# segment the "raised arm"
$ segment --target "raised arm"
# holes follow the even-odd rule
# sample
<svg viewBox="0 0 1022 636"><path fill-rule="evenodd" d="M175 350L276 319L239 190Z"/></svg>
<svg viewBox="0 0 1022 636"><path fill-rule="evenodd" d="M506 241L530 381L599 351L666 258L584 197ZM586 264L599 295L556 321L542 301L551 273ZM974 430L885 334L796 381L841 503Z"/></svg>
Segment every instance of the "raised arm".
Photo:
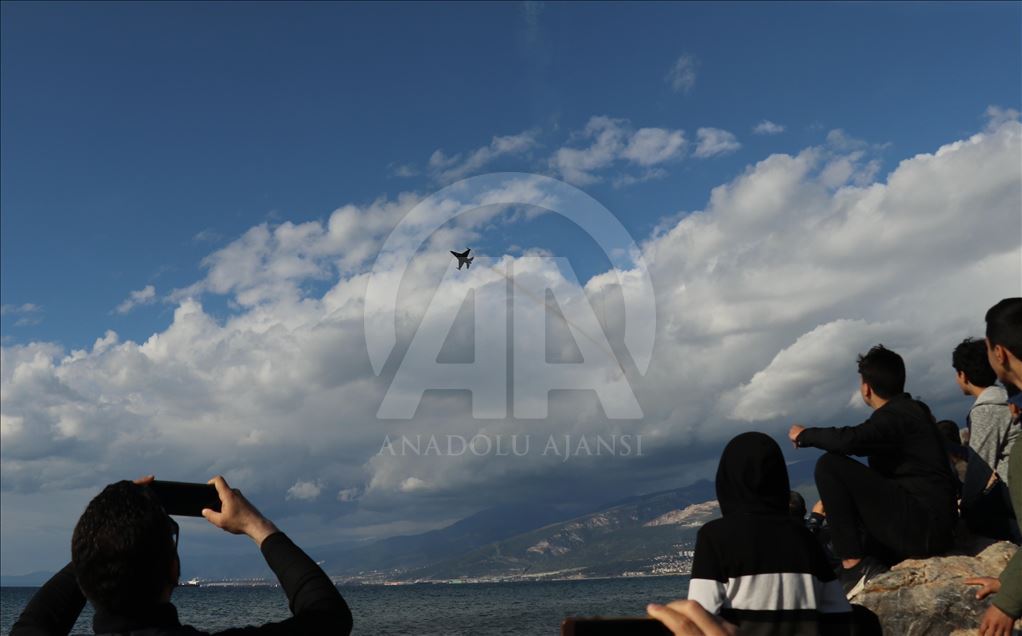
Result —
<svg viewBox="0 0 1022 636"><path fill-rule="evenodd" d="M856 426L825 428L806 428L799 433L794 440L798 447L814 447L841 454L862 456L888 451L898 447L897 427L884 426L882 422L878 422L879 417L875 414L872 418Z"/></svg>
<svg viewBox="0 0 1022 636"><path fill-rule="evenodd" d="M274 572L286 594L293 617L279 622L228 630L217 633L224 636L293 634L315 636L319 634L349 634L352 626L351 613L345 601L324 571L269 520L265 517L236 489L231 489L222 477L218 476L209 481L215 485L221 500L221 512L203 509L203 516L214 525L232 533L248 535L259 547L267 563Z"/></svg>
<svg viewBox="0 0 1022 636"><path fill-rule="evenodd" d="M82 610L86 600L80 590L75 577L72 564L68 563L65 567L48 580L36 593L25 608L10 632L11 636L42 636L65 635L70 632Z"/></svg>

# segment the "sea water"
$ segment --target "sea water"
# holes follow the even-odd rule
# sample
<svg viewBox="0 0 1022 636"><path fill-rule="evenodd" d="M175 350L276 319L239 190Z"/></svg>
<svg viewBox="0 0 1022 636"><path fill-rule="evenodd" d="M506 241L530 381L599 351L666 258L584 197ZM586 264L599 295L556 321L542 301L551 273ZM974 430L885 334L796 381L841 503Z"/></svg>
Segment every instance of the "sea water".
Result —
<svg viewBox="0 0 1022 636"><path fill-rule="evenodd" d="M400 635L505 634L511 635L558 634L562 620L569 616L643 616L648 602L663 602L686 597L689 577L668 576L563 581L477 584L423 584L396 586L345 586L339 588L351 608L354 619L354 634L368 636L380 634ZM285 619L290 615L283 590L273 587L185 587L175 590L173 597L181 622L208 631ZM5 636L37 588L0 587L0 632ZM72 634L91 634L92 607L86 606Z"/></svg>

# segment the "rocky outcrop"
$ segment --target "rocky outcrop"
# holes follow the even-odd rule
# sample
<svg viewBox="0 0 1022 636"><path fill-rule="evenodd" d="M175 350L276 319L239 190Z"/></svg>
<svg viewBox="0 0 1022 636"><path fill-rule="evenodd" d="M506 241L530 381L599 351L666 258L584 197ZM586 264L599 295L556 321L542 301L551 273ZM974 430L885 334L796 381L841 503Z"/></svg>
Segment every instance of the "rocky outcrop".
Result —
<svg viewBox="0 0 1022 636"><path fill-rule="evenodd" d="M680 525L688 527L701 527L707 520L720 516L718 504L715 500L688 506L681 510L673 510L663 514L645 523L643 527L654 527L664 525Z"/></svg>
<svg viewBox="0 0 1022 636"><path fill-rule="evenodd" d="M885 634L903 636L975 635L982 616L990 602L990 598L980 601L975 598L976 587L964 585L967 578L982 576L997 577L1018 547L1008 542L974 543L946 556L904 561L896 565L889 571L871 580L853 602L864 606L875 612L880 619Z"/></svg>

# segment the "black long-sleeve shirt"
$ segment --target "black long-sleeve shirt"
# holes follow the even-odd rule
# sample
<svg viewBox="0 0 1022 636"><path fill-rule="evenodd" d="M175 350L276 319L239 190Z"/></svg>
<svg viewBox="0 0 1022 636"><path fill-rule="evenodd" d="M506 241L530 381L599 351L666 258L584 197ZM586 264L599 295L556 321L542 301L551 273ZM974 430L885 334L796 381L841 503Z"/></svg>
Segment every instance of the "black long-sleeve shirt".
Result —
<svg viewBox="0 0 1022 636"><path fill-rule="evenodd" d="M352 626L351 613L342 596L321 568L283 533L278 532L266 538L261 545L261 552L286 593L293 616L283 621L216 632L217 636L256 636L349 634ZM86 602L78 586L72 566L68 565L56 574L33 596L11 631L11 636L48 636L69 634ZM179 623L175 606L163 602L141 616L119 616L97 608L92 625L97 634L132 634L137 636L178 635L194 636L207 633Z"/></svg>
<svg viewBox="0 0 1022 636"><path fill-rule="evenodd" d="M869 419L856 426L832 428L806 428L797 439L797 445L804 447L813 447L846 455L867 456L869 466L885 477L897 483L926 507L937 521L952 522L955 516L955 502L957 491L944 447L928 407L905 393L894 397L873 412Z"/></svg>

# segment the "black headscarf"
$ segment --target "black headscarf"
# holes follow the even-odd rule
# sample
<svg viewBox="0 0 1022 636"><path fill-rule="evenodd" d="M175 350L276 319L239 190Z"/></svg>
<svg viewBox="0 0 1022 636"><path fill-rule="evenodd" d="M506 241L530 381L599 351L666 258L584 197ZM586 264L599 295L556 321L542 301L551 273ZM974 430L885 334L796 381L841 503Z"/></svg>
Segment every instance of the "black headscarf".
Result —
<svg viewBox="0 0 1022 636"><path fill-rule="evenodd" d="M722 453L716 476L716 494L723 516L741 513L754 514L787 515L790 489L789 480L785 462L780 447L772 438L760 432L747 432L734 437L727 445Z"/></svg>

